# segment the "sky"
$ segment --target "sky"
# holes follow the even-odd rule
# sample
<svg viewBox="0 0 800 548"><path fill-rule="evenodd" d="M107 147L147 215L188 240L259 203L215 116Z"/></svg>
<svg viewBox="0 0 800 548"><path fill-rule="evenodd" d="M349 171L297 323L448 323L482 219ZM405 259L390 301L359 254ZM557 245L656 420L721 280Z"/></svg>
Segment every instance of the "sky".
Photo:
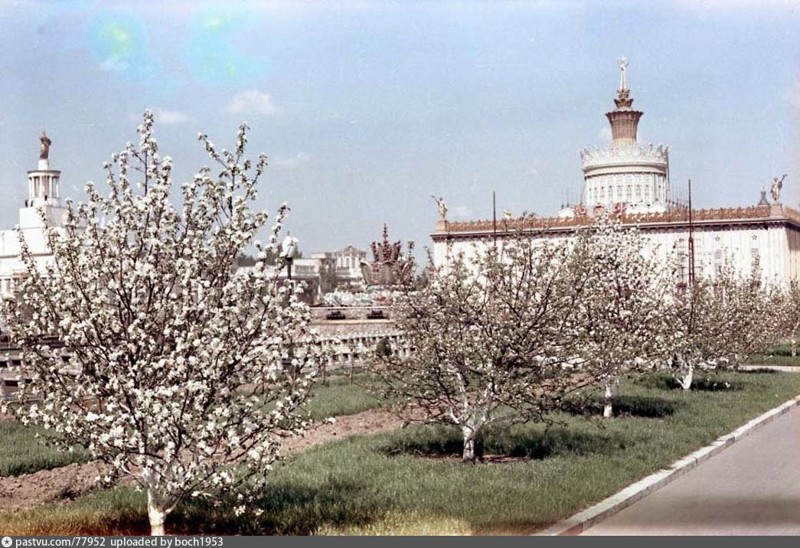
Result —
<svg viewBox="0 0 800 548"><path fill-rule="evenodd" d="M291 1L271 2L0 0L0 228L12 228L27 194L26 172L36 166L42 129L51 137L50 166L61 171L61 195L81 201L86 181L104 181L103 162L136 138L135 130L145 109L153 109L161 153L173 157L177 182L186 180L208 161L196 135L204 131L217 146L233 148L238 125L245 120L251 127L249 151L254 159L262 151L271 159L256 206L273 212L284 201L292 208L287 224L304 253L337 249L349 244L367 248L387 222L391 240L415 241L419 251L429 244L438 214L432 195L445 197L451 220L492 218L492 192L496 193L498 210L554 215L564 201L578 199L583 184L579 150L609 143L610 132L604 113L611 110L619 79L618 58L629 58L628 81L635 107L645 112L639 127L639 141L671 145L670 179L675 193L682 193L691 177L696 208L754 205L775 176L787 173L782 202L800 208L800 0L504 1Z"/></svg>

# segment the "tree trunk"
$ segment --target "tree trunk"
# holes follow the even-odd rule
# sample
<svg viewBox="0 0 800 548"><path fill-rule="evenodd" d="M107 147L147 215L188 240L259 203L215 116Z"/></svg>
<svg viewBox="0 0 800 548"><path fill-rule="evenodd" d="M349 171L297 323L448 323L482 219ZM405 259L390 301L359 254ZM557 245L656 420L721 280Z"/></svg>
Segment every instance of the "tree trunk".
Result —
<svg viewBox="0 0 800 548"><path fill-rule="evenodd" d="M793 358L796 357L797 338L793 337L792 336L791 343L791 355Z"/></svg>
<svg viewBox="0 0 800 548"><path fill-rule="evenodd" d="M611 418L613 415L613 406L614 392L612 384L612 380L604 384L604 403L603 418Z"/></svg>
<svg viewBox="0 0 800 548"><path fill-rule="evenodd" d="M148 515L151 528L151 536L165 536L164 524L168 512L163 507L157 503L157 498L151 489L148 489Z"/></svg>
<svg viewBox="0 0 800 548"><path fill-rule="evenodd" d="M467 463L471 463L475 462L476 455L475 454L475 441L476 433L473 427L464 425L462 428L463 443L462 462Z"/></svg>
<svg viewBox="0 0 800 548"><path fill-rule="evenodd" d="M675 372L673 377L679 384L683 390L690 390L693 376L694 367L690 360L686 360L682 355L676 353L670 361L670 365Z"/></svg>
<svg viewBox="0 0 800 548"><path fill-rule="evenodd" d="M678 380L683 390L690 390L693 378L693 364L687 364L685 368L682 369L682 376Z"/></svg>

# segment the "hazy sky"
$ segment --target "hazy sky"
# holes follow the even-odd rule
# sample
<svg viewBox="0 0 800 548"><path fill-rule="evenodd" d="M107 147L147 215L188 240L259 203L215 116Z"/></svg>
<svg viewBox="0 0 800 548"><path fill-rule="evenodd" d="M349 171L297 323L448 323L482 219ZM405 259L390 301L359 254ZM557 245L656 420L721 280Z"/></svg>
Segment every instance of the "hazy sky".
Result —
<svg viewBox="0 0 800 548"><path fill-rule="evenodd" d="M384 220L392 238L427 245L438 214L430 194L444 195L453 219L490 218L492 190L497 191L497 208L554 215L568 192L577 197L582 186L579 149L609 142L605 112L611 109L619 78L617 58L629 57L628 83L637 108L644 110L639 141L670 144L672 188L683 187L691 176L697 207L751 205L774 177L788 172L783 202L798 207L800 197L800 0L744 0L460 2L439 1L283 2L208 2L16 1L0 0L0 226L10 229L27 194L26 171L36 166L39 131L46 129L52 140L51 165L62 170L62 195L82 199L85 181L103 179L102 163L131 139L143 110L154 109L162 152L173 157L180 180L192 175L206 161L195 135L204 130L217 145L233 147L237 125L245 119L252 127L250 152L267 154L272 162L259 200L270 212L283 200L293 208L288 226L304 252L334 249L350 243L364 247L379 237Z"/></svg>

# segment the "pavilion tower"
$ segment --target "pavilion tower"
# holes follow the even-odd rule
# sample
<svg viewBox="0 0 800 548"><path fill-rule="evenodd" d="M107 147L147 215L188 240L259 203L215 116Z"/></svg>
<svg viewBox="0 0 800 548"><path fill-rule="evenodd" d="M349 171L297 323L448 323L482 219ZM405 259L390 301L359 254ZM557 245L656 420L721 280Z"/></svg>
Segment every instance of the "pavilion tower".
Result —
<svg viewBox="0 0 800 548"><path fill-rule="evenodd" d="M43 130L40 139L40 151L37 169L28 171L28 197L25 202L25 207L20 209L20 227L25 228L44 227L39 211L40 207L44 209L48 226L60 226L65 210L61 203L59 181L61 171L51 169L49 159L50 146L52 142Z"/></svg>
<svg viewBox="0 0 800 548"><path fill-rule="evenodd" d="M616 107L612 112L605 113L611 125L612 132L613 146L617 147L636 146L638 124L643 112L632 108L633 100L630 96L630 91L627 86L626 74L628 63L627 59L623 58L619 60L620 72L620 85L617 91L617 98L614 100Z"/></svg>
<svg viewBox="0 0 800 548"><path fill-rule="evenodd" d="M600 148L584 149L581 153L585 184L582 195L582 206L587 213L592 214L605 210L635 214L665 212L669 206L669 146L639 145L637 139L638 125L643 112L632 108L633 102L627 82L628 60L622 57L619 61L620 73L620 83L614 103L616 108L606 114L611 127L612 141L610 145Z"/></svg>

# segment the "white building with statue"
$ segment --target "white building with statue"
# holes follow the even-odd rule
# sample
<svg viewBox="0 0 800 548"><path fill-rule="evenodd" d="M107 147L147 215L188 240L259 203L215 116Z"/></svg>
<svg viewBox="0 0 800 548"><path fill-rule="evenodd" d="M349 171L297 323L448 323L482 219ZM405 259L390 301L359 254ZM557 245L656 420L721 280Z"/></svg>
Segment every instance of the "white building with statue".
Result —
<svg viewBox="0 0 800 548"><path fill-rule="evenodd" d="M608 147L582 150L581 155L584 183L579 204L562 208L556 216L515 218L507 215L502 220L448 221L443 202L439 204L439 220L432 235L434 263L438 265L446 264L448 253L472 254L477 249L522 231L536 240L568 239L577 228L590 225L598 214L605 212L618 216L624 226L637 226L652 244L652 248L665 262L676 256L681 257L678 275L687 281L689 273L689 234L693 232L695 275L712 275L728 260L740 273L749 273L758 262L764 280L785 282L800 279L800 212L781 203L780 194L783 178L774 178L771 189L772 201L762 191L760 202L751 206L693 210L671 198L669 176L669 146L639 144L637 140L638 124L643 112L632 108L633 101L627 83L627 60L620 60L621 76L614 109L606 114L611 126L612 142Z"/></svg>
<svg viewBox="0 0 800 548"><path fill-rule="evenodd" d="M51 169L49 155L51 140L42 131L40 152L37 168L28 172L28 197L19 211L19 225L28 246L39 264L43 265L50 259L51 255L47 245L45 233L45 223L40 214L43 209L48 226L60 227L66 210L61 201L59 183L60 171ZM14 291L15 282L26 275L26 268L20 258L20 244L17 230L10 229L0 231L0 295L8 295Z"/></svg>
<svg viewBox="0 0 800 548"><path fill-rule="evenodd" d="M27 172L28 197L19 209L18 224L31 251L42 269L52 256L47 246L44 223L39 211L44 210L47 226L59 228L67 210L62 202L60 187L60 171L50 168L50 147L53 141L42 131L39 159L35 169ZM320 301L320 278L323 259L329 259L334 266L337 277L349 286L361 287L363 283L360 264L366 257L366 251L349 245L342 249L331 253L312 254L310 258L297 258L292 261L292 278L306 284L305 296L310 304ZM26 276L26 268L20 257L19 235L15 229L0 230L0 296L10 295L14 292L17 281ZM284 268L278 276L289 277L288 271ZM249 264L241 264L240 268L248 268Z"/></svg>

